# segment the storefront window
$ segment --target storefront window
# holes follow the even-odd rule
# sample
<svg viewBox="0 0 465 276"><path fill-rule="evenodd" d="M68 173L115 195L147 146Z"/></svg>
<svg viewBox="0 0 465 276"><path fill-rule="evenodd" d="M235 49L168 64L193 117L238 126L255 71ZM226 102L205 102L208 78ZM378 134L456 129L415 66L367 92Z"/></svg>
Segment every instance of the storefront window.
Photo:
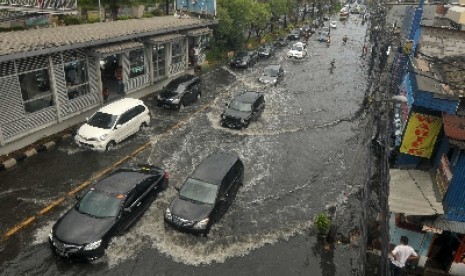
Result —
<svg viewBox="0 0 465 276"><path fill-rule="evenodd" d="M144 50L142 49L138 49L129 52L130 70L129 78L133 78L139 76L144 75L145 71L144 60Z"/></svg>
<svg viewBox="0 0 465 276"><path fill-rule="evenodd" d="M66 63L64 67L68 98L72 99L89 93L87 67L87 61L84 59L78 60L72 62Z"/></svg>
<svg viewBox="0 0 465 276"><path fill-rule="evenodd" d="M182 48L182 44L181 41L177 41L172 43L172 63L175 64L183 62L183 57L184 52Z"/></svg>
<svg viewBox="0 0 465 276"><path fill-rule="evenodd" d="M152 51L152 60L154 71L153 73L155 78L161 77L165 75L165 45L163 44L159 44L161 45L157 45L153 46Z"/></svg>
<svg viewBox="0 0 465 276"><path fill-rule="evenodd" d="M50 88L50 77L48 68L41 69L27 72L19 74L19 79L21 90L22 96L24 103L26 112L31 113L35 112L50 106L54 105L52 96Z"/></svg>

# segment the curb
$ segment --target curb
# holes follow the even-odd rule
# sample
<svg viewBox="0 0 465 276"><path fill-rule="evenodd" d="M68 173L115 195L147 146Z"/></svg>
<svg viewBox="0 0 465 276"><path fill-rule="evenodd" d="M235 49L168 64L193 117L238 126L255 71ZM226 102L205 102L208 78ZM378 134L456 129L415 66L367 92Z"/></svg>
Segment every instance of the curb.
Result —
<svg viewBox="0 0 465 276"><path fill-rule="evenodd" d="M40 153L44 152L53 147L65 139L66 139L72 136L71 134L64 134L64 135L52 141L37 145L35 148L25 151L14 158L10 158L0 163L0 171L6 170L12 167L28 158L36 155Z"/></svg>

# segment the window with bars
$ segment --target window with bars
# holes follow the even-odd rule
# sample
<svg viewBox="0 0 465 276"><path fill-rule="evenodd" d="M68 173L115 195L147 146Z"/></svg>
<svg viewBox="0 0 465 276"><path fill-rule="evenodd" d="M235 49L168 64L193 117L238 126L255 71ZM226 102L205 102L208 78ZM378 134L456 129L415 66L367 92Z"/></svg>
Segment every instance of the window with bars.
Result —
<svg viewBox="0 0 465 276"><path fill-rule="evenodd" d="M182 63L184 59L185 50L183 49L183 45L182 41L175 41L173 42L172 43L172 64Z"/></svg>
<svg viewBox="0 0 465 276"><path fill-rule="evenodd" d="M144 75L145 71L144 58L145 60L144 50L142 49L137 49L129 52L129 56L130 68L129 78L132 78Z"/></svg>
<svg viewBox="0 0 465 276"><path fill-rule="evenodd" d="M24 103L25 111L28 113L32 113L54 105L52 94L50 88L50 77L49 68L43 68L25 72L23 72L18 75L21 90L22 98Z"/></svg>
<svg viewBox="0 0 465 276"><path fill-rule="evenodd" d="M73 99L78 97L89 93L88 68L87 59L80 59L74 61L65 63L64 66L66 84L67 90L67 94L69 99Z"/></svg>
<svg viewBox="0 0 465 276"><path fill-rule="evenodd" d="M159 45L154 45L152 49L152 56L153 72L154 78L162 77L166 74L165 69L165 55L166 51L165 44L157 44Z"/></svg>

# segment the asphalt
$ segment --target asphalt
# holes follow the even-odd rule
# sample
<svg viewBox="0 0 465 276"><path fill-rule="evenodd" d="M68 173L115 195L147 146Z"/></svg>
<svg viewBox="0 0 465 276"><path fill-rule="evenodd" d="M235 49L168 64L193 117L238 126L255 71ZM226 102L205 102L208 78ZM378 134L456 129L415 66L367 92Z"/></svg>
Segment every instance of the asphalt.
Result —
<svg viewBox="0 0 465 276"><path fill-rule="evenodd" d="M110 98L110 101L66 120L48 127L41 129L12 142L0 147L0 171L8 169L30 157L44 152L60 143L62 141L66 139L71 139L78 127L89 117L100 108L104 105L112 101ZM142 98L148 95L159 92L175 75L155 84L147 86L126 96L126 97L137 98ZM113 100L119 99L118 97Z"/></svg>

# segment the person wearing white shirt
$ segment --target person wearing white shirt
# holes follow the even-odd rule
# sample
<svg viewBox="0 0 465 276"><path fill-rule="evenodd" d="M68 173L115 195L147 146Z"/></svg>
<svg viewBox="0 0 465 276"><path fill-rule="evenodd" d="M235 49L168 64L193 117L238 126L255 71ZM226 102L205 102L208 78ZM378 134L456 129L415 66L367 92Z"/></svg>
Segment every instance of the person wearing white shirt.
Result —
<svg viewBox="0 0 465 276"><path fill-rule="evenodd" d="M408 245L408 237L406 236L401 236L400 241L400 245L397 245L391 253L393 258L392 259L390 264L391 276L400 276L402 271L406 264L407 260L416 260L419 258L418 255L412 247Z"/></svg>

